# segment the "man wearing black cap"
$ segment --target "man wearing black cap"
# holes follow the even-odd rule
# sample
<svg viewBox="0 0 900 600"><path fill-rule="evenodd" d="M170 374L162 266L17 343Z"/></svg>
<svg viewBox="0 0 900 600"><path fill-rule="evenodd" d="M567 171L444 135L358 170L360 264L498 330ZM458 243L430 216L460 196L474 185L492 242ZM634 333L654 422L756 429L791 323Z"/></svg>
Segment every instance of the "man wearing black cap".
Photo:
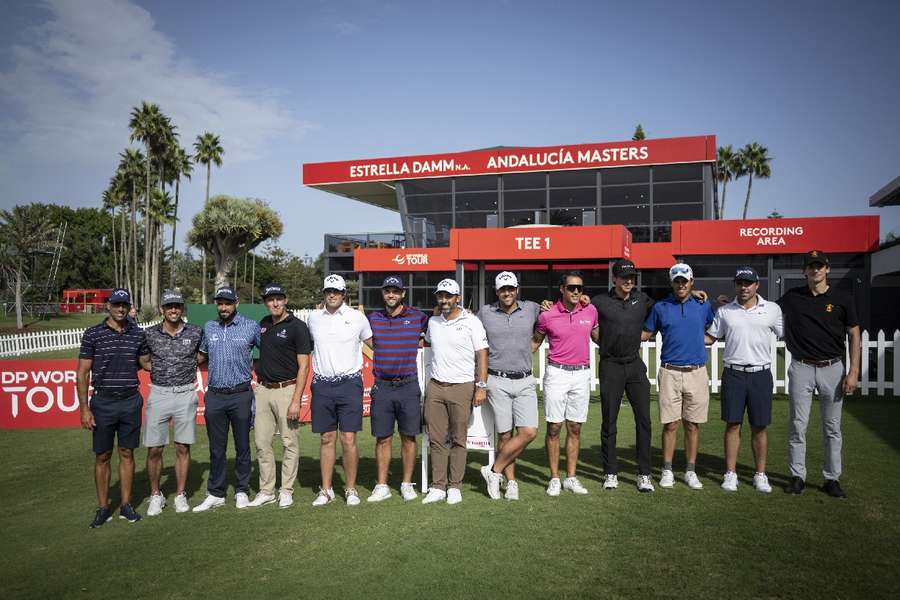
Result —
<svg viewBox="0 0 900 600"><path fill-rule="evenodd" d="M842 436L841 427L842 400L845 394L852 394L857 387L860 361L860 332L855 304L851 296L830 286L827 279L831 264L825 252L814 250L805 255L804 272L808 285L788 290L778 302L784 314L786 347L793 357L788 371L790 403L789 464L792 478L785 492L797 496L804 491L806 475L806 435L813 394L818 393L823 426L823 461L824 491L830 496L842 499L846 496L840 485ZM845 336L849 337L850 366L845 375Z"/></svg>
<svg viewBox="0 0 900 600"><path fill-rule="evenodd" d="M235 470L237 480L235 498L236 508L243 509L249 505L248 493L251 462L249 435L253 394L251 389L252 349L260 346L260 329L258 324L237 312L239 303L237 295L231 287L220 287L214 296L219 318L204 324L204 336L198 351L208 356L208 385L205 397L205 417L210 449L210 467L206 499L199 505L193 508L193 512L202 512L224 505L226 486L226 457L229 428L233 430L236 455Z"/></svg>
<svg viewBox="0 0 900 600"><path fill-rule="evenodd" d="M706 341L710 344L721 338L725 341L722 378L721 407L722 420L726 423L724 438L726 470L721 487L727 491L736 491L738 484L736 468L744 412L746 408L752 434L752 446L755 462L754 487L758 492L771 493L771 488L765 471L768 451L767 427L771 421L773 382L771 370L772 335L783 336L783 313L777 303L767 301L758 294L759 278L753 267L743 266L737 269L734 279L735 287L735 299L719 308L707 333Z"/></svg>
<svg viewBox="0 0 900 600"><path fill-rule="evenodd" d="M140 394L137 372L140 368L150 369L150 354L144 331L127 318L131 306L130 293L125 289L115 288L107 300L108 317L100 323L86 330L82 339L77 370L77 385L82 427L91 430L95 457L94 475L98 506L90 528L98 528L112 518L108 497L110 474L110 464L114 442L118 437L119 473L121 498L120 517L134 523L142 518L130 504L134 471L133 449L139 446L143 399ZM88 399L89 379L93 389L93 395Z"/></svg>
<svg viewBox="0 0 900 600"><path fill-rule="evenodd" d="M298 473L299 453L297 430L299 425L301 398L307 380L312 342L308 326L288 311L286 291L278 284L269 284L263 288L262 298L270 313L260 321L260 353L256 368L258 386L255 391L256 409L254 432L259 468L259 491L249 506L254 507L275 502L276 463L273 451L273 437L277 429L280 433L283 447L281 487L278 499L280 509L293 505L293 487Z"/></svg>

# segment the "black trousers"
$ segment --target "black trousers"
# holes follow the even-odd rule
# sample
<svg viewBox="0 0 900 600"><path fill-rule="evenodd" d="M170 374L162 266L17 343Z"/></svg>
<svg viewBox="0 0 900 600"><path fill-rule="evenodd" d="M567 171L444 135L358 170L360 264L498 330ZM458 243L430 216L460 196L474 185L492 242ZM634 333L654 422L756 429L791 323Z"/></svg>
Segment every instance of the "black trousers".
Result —
<svg viewBox="0 0 900 600"><path fill-rule="evenodd" d="M237 481L235 492L249 493L249 481L251 470L251 456L249 436L251 424L251 406L253 398L252 390L231 394L219 394L208 390L204 398L205 406L204 414L210 449L210 468L208 482L208 494L218 497L225 497L226 483L226 457L229 428L232 429L236 452L235 473Z"/></svg>
<svg viewBox="0 0 900 600"><path fill-rule="evenodd" d="M650 475L651 446L650 395L650 384L647 375L647 368L643 361L638 358L629 363L622 364L611 359L600 359L599 382L601 398L602 425L601 434L601 455L605 474L618 474L618 469L616 449L617 421L623 395L627 393L635 418L636 441L639 475Z"/></svg>

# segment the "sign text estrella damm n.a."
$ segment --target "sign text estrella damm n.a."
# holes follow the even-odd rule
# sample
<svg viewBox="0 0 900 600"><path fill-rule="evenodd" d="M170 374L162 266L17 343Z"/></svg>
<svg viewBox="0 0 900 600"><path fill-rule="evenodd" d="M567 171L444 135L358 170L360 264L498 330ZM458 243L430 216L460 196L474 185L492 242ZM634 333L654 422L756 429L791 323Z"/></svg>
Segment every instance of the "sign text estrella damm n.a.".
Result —
<svg viewBox="0 0 900 600"><path fill-rule="evenodd" d="M745 237L756 238L756 246L787 246L786 238L805 235L803 226L799 225L797 226L745 227L739 228L739 234L741 238Z"/></svg>

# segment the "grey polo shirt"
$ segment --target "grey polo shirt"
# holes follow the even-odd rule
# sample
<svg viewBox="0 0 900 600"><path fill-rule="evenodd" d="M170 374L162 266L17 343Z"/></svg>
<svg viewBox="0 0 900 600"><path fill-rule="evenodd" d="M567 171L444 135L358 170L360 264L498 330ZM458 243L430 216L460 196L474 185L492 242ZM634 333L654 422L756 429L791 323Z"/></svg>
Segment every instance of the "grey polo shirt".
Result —
<svg viewBox="0 0 900 600"><path fill-rule="evenodd" d="M145 330L147 342L150 349L152 365L151 376L151 382L156 385L165 387L186 385L194 383L197 378L197 360L196 356L203 337L203 330L198 326L186 322L180 331L173 336L165 331L163 323Z"/></svg>
<svg viewBox="0 0 900 600"><path fill-rule="evenodd" d="M489 348L488 367L493 370L511 372L532 371L532 361L531 340L540 311L539 305L534 302L519 300L515 309L508 315L500 306L499 301L481 308L478 315L487 333Z"/></svg>

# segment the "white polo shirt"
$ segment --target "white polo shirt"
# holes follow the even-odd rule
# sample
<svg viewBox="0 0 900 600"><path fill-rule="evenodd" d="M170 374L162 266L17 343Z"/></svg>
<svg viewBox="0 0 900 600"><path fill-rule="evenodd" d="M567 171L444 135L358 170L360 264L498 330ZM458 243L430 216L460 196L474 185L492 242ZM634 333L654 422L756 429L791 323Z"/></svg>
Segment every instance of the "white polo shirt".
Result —
<svg viewBox="0 0 900 600"><path fill-rule="evenodd" d="M448 320L442 315L430 317L426 334L426 341L430 343L432 348L431 377L444 383L465 383L475 381L476 367L475 352L488 348L488 342L486 332L480 320L469 311L462 309L460 314L456 319Z"/></svg>
<svg viewBox="0 0 900 600"><path fill-rule="evenodd" d="M735 300L719 308L712 323L707 332L710 336L725 340L724 361L725 365L760 366L771 364L771 333L783 338L783 318L781 309L777 303L766 301L763 297L758 295L756 305L747 310Z"/></svg>
<svg viewBox="0 0 900 600"><path fill-rule="evenodd" d="M332 314L325 308L311 312L307 322L313 341L312 363L314 373L326 377L331 377L351 375L361 370L363 363L361 348L362 341L372 337L372 333L368 320L362 312L344 304Z"/></svg>

